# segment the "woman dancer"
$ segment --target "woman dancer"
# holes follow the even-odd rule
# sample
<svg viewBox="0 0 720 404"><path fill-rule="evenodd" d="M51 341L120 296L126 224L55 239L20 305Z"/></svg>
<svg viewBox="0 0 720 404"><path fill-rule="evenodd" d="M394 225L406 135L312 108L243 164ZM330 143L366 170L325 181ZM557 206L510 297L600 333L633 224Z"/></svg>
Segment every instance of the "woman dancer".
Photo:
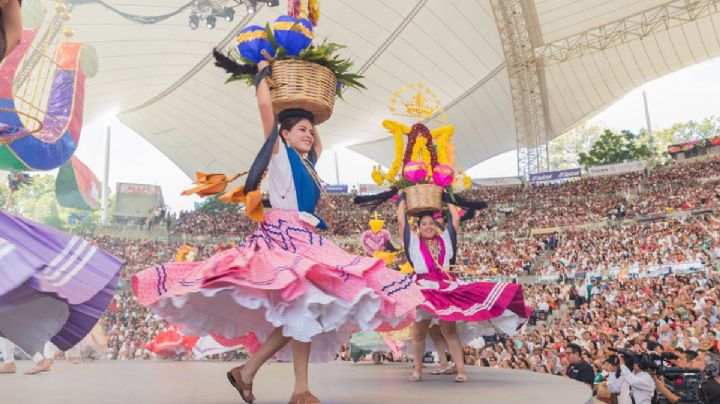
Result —
<svg viewBox="0 0 720 404"><path fill-rule="evenodd" d="M438 325L457 369L456 382L464 382L468 380L465 368L462 347L458 333L462 333L465 340L469 341L479 336L494 334L494 326L511 335L529 317L529 309L525 306L521 286L504 283L476 282L464 284L447 270L454 263L457 249L457 236L460 223L460 214L454 205L448 204L449 219L445 230L440 235L432 213L424 213L419 215L417 234L413 233L407 223L404 195L400 195L397 213L399 226L408 259L414 267L418 283L426 300L418 307L417 320L413 327L414 370L408 380L414 382L421 381L422 361L417 359L423 357L428 328L434 323ZM460 331L457 321L462 320Z"/></svg>
<svg viewBox="0 0 720 404"><path fill-rule="evenodd" d="M406 219L404 195L401 195L397 213L400 232L403 238L408 258L412 263L420 286L424 288L429 287L444 289L450 285L449 281L455 280L447 270L455 255L454 244L451 240L451 233L459 228L460 216L455 206L449 204L449 212L451 219L447 229L439 237L434 217L432 213L421 214L419 218L418 230L417 234L411 232ZM463 382L467 380L462 349L458 335L455 322L439 321L425 309L419 307L416 322L413 326L413 339L414 369L409 379L415 382L421 380L422 359L424 355L425 343L431 325L434 319L438 325L457 370L456 382ZM440 356L445 352L438 352Z"/></svg>
<svg viewBox="0 0 720 404"><path fill-rule="evenodd" d="M386 268L381 260L348 254L321 235L315 234L315 228L324 228L326 224L313 213L323 190L313 166L323 149L310 112L302 110L286 110L279 114L279 130L273 110L268 85L265 80L270 68L267 61L258 63L257 100L266 140L251 170L252 174L258 162L269 167L266 178L272 211L265 214L256 231L237 247L216 254L204 262L167 264L140 272L133 279L133 288L140 302L172 323L182 325L188 333L198 335L210 334L233 339L254 332L264 344L244 364L228 371L228 379L247 403L253 402L252 381L263 364L276 353L280 359L293 359L295 382L290 404L308 404L320 401L308 390L308 361L330 361L354 331L373 330L385 323L391 328L414 320L414 306L422 302L422 296L409 277ZM257 211L250 208L250 216L257 216Z"/></svg>
<svg viewBox="0 0 720 404"><path fill-rule="evenodd" d="M22 34L21 7L21 0L0 0L0 62L5 59L20 42Z"/></svg>

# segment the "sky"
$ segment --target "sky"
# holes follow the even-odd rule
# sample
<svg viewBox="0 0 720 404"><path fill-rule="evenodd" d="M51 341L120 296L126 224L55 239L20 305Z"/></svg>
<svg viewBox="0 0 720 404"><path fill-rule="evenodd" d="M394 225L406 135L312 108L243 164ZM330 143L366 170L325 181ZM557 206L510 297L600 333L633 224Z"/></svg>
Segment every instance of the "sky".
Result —
<svg viewBox="0 0 720 404"><path fill-rule="evenodd" d="M617 130L624 129L635 131L646 126L641 91L647 92L652 128L657 129L668 127L674 123L720 115L720 57L664 76L630 92L608 108L591 119L590 123ZM114 193L116 182L144 183L161 186L166 204L174 211L193 209L194 203L201 200L196 197L180 197L181 190L191 187L191 180L173 163L158 150L136 133L125 126L109 111L107 115L84 126L77 155L102 181L103 175L104 136L107 127L111 127L111 149L109 183ZM345 148L337 150L327 150L318 163L318 173L328 183L354 184L371 182L370 175L373 161ZM513 150L495 157L473 167L467 171L474 178L500 177L517 175L517 159ZM335 157L342 161L336 174Z"/></svg>

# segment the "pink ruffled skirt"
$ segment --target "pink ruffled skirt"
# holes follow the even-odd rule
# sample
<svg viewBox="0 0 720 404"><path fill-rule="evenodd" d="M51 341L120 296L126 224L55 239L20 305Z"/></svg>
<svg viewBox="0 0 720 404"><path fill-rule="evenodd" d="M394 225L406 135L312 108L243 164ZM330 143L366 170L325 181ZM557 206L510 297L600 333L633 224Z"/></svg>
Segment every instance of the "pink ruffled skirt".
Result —
<svg viewBox="0 0 720 404"><path fill-rule="evenodd" d="M261 342L277 327L282 327L283 334L299 341L312 342L311 361L329 361L354 332L401 328L415 320L415 309L424 299L411 277L385 267L382 260L349 254L321 235L316 234L312 226L302 221L297 211L275 210L265 215L265 220L244 243L235 248L218 253L204 262L182 263L168 263L141 271L132 278L132 287L139 302L166 319L170 323L183 326L186 335L211 335L227 339L239 338L254 333ZM282 361L291 359L290 351L288 346L277 355Z"/></svg>

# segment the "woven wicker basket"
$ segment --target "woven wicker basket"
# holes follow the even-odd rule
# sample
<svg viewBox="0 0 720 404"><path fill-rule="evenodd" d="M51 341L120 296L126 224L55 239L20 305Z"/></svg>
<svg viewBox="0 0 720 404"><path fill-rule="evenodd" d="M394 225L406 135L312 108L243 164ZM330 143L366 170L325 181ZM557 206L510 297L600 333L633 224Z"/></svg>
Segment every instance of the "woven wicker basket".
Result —
<svg viewBox="0 0 720 404"><path fill-rule="evenodd" d="M328 69L318 64L294 59L276 61L272 63L270 88L273 108L276 114L287 109L297 108L307 110L315 116L315 124L319 124L328 120L332 113L336 96L337 82L335 75Z"/></svg>
<svg viewBox="0 0 720 404"><path fill-rule="evenodd" d="M442 195L443 189L437 185L431 184L421 184L408 187L404 189L406 197L407 213L410 214L416 214L424 212L437 212L441 210Z"/></svg>

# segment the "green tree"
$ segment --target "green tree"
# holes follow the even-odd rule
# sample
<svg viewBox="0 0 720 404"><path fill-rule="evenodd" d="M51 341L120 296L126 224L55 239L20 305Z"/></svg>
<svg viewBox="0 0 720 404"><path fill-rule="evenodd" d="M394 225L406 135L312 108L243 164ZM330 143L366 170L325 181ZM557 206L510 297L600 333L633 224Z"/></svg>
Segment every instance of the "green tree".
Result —
<svg viewBox="0 0 720 404"><path fill-rule="evenodd" d="M677 123L666 129L663 131L667 131L672 143L679 143L710 138L714 136L720 135L720 117L715 117L714 116L706 118L699 122L692 120L682 123Z"/></svg>
<svg viewBox="0 0 720 404"><path fill-rule="evenodd" d="M2 210L5 208L5 204L9 193L9 190L6 184L0 184L0 210Z"/></svg>
<svg viewBox="0 0 720 404"><path fill-rule="evenodd" d="M201 212L208 212L224 210L238 210L238 204L226 203L219 200L219 195L214 195L204 199L200 202L196 202L194 205L195 210Z"/></svg>
<svg viewBox="0 0 720 404"><path fill-rule="evenodd" d="M67 230L67 218L63 219L60 213L60 208L56 201L54 203L50 202L47 208L48 212L46 216L42 218L41 222L49 226L62 230Z"/></svg>
<svg viewBox="0 0 720 404"><path fill-rule="evenodd" d="M35 221L42 222L47 218L51 218L54 216L50 206L54 205L58 209L54 191L55 182L53 177L49 175L37 175L32 177L31 182L19 189L13 196L13 202L11 208L11 212L18 215Z"/></svg>
<svg viewBox="0 0 720 404"><path fill-rule="evenodd" d="M639 136L629 131L625 130L618 133L605 129L603 134L593 143L589 151L579 153L578 158L580 164L585 167L626 162L631 161L645 159L651 157L653 153L647 144L639 144Z"/></svg>
<svg viewBox="0 0 720 404"><path fill-rule="evenodd" d="M550 165L550 170L560 170L574 168L578 166L578 156L581 152L585 152L589 151L594 141L602 135L603 129L596 125L583 124L560 136L554 139L549 143Z"/></svg>
<svg viewBox="0 0 720 404"><path fill-rule="evenodd" d="M77 233L88 234L92 232L100 221L100 210L89 212L59 206L55 194L55 178L50 175L35 175L29 184L25 185L13 195L13 201L10 211L14 214L42 223L61 230ZM81 219L69 226L68 220L71 215ZM114 203L114 197L109 197L110 204ZM4 195L2 186L0 186L0 196Z"/></svg>

